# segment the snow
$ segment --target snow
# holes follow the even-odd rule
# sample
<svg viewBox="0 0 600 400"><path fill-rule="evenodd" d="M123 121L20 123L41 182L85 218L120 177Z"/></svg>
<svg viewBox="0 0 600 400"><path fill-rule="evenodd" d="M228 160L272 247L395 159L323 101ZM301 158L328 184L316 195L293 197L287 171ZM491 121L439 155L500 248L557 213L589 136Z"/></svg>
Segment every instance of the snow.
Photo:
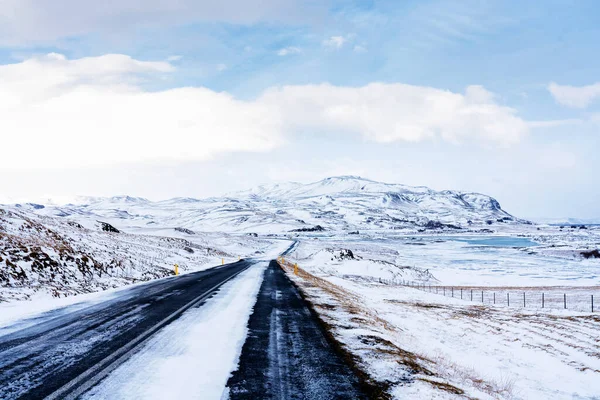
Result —
<svg viewBox="0 0 600 400"><path fill-rule="evenodd" d="M494 224L514 224L523 222L502 210L496 200L483 194L448 191L436 191L423 187L381 183L353 176L344 176L329 178L306 185L295 183L271 185L219 197L200 199L178 198L156 202L125 196L106 198L82 198L71 204L49 204L43 209L32 208L37 215L58 216L77 221L99 219L131 233L138 229L155 227L170 228L182 227L200 232L223 232L277 234L320 224L330 231L345 232L350 230L405 229L415 231L430 221L437 221L469 228L471 224L482 225L489 220Z"/></svg>
<svg viewBox="0 0 600 400"><path fill-rule="evenodd" d="M220 233L195 233L189 234L170 228L161 227L138 229L133 234L123 230L118 226L120 233L105 232L95 218L80 215L75 219L42 216L23 208L0 208L0 301L29 300L36 298L46 298L49 293L54 297L61 297L92 292L173 275L173 265L178 263L181 273L202 270L219 264L263 254L271 250L275 241L246 235L232 235ZM138 203L142 200L124 200ZM278 239L276 248L282 244Z"/></svg>
<svg viewBox="0 0 600 400"><path fill-rule="evenodd" d="M444 359L465 370L474 369L478 375L497 382L506 381L514 382L513 392L518 398L531 399L549 399L592 398L600 392L600 380L597 372L600 368L600 359L595 355L594 330L600 327L600 321L595 322L584 319L588 314L570 312L530 313L500 308L484 308L485 316L468 315L471 307L459 301L406 288L364 288L338 280L333 281L361 294L370 308L377 309L380 317L402 330L397 339L402 346L431 359ZM429 308L418 307L418 303L427 304Z"/></svg>
<svg viewBox="0 0 600 400"><path fill-rule="evenodd" d="M357 236L321 238L317 240L303 240L292 256L300 263L312 263L323 273L341 275L362 275L376 278L418 280L423 283L462 286L523 286L536 287L559 286L600 286L600 262L596 259L584 259L580 257L553 256L548 254L548 247L535 245L529 238L485 235L470 236L426 235L380 235L376 236ZM348 249L362 259L348 260L340 262L331 259L333 250ZM435 279L425 276L414 279L401 275L402 267L428 271ZM595 240L593 236L577 240L580 246ZM531 247L513 247L514 245Z"/></svg>
<svg viewBox="0 0 600 400"><path fill-rule="evenodd" d="M378 283L412 281L425 284L482 288L502 294L507 290L526 291L533 296L542 291L552 295L563 292L580 294L584 310L591 293L600 298L600 260L583 258L582 251L600 249L600 226L570 227L532 225L503 211L496 200L485 195L381 183L345 175L305 185L297 183L270 185L218 198L201 199L179 198L157 202L126 196L107 198L78 198L68 203L45 203L44 209L29 203L0 209L0 256L29 273L27 281L20 281L18 275L8 274L0 287L0 299L33 299L0 305L0 334L51 316L53 312L66 312L111 299L120 290L113 287L169 275L174 262L186 273L242 258L273 259L295 242L286 259L312 274L310 279L294 277L334 329L337 338L362 360L362 366L383 385L394 382L390 390L397 398L454 398L462 396L447 390L463 390L465 395L478 398L557 399L592 399L599 394L598 315L570 310L520 309L471 303L399 286ZM191 310L156 335L135 355L89 394L95 398L181 398L196 397L221 399L228 375L234 368L246 334L246 324L257 294L265 266L263 262L227 284L202 307ZM36 245L52 260L58 260L66 280L57 287L28 258ZM83 253L108 269L89 278L78 269ZM100 232L97 221L105 221L120 230L120 234ZM78 297L50 298L51 288ZM290 232L318 225L325 227L323 232ZM410 370L413 359L433 374ZM72 251L62 260L65 242ZM438 222L462 227L439 226ZM453 386L441 389L440 382ZM87 293L107 289L105 293Z"/></svg>
<svg viewBox="0 0 600 400"><path fill-rule="evenodd" d="M231 372L237 368L237 363L247 332L247 322L252 311L268 262L262 262L255 265L232 281L222 286L218 293L202 306L188 311L180 318L163 329L149 340L140 351L110 374L107 378L85 395L84 399L113 399L117 398L138 399L163 399L167 398L192 399L219 400L225 395L224 388Z"/></svg>
<svg viewBox="0 0 600 400"><path fill-rule="evenodd" d="M302 274L295 276L288 267L289 274L310 296L312 302L333 327L335 336L344 343L348 349L360 358L362 366L379 382L392 382L393 398L463 398L438 389L422 379L444 382L464 391L466 395L478 398L553 399L594 399L600 392L600 360L598 356L597 333L600 328L600 318L591 314L565 310L517 310L504 307L482 306L405 287L344 279L339 276L322 276L329 284L322 284ZM409 366L402 372L403 352L414 355L417 361L434 375L411 372ZM391 342L390 346L378 344L377 340L365 348L365 337L372 337ZM309 271L321 271L316 265L303 263L302 267ZM399 358L389 357L398 350Z"/></svg>

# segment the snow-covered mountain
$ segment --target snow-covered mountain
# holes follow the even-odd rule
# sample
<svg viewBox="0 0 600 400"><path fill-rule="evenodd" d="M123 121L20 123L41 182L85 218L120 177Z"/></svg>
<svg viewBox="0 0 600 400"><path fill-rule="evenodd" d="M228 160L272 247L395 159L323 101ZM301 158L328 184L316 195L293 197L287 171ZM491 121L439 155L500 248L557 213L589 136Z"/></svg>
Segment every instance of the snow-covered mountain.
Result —
<svg viewBox="0 0 600 400"><path fill-rule="evenodd" d="M122 229L147 229L149 233L158 228L183 228L195 231L215 232L268 233L279 234L292 231L307 231L322 230L334 232L399 229L417 230L428 229L462 229L472 227L527 223L502 210L498 201L486 195L447 190L437 191L422 186L416 187L378 182L354 176L341 176L329 178L310 184L291 183L262 186L249 190L229 194L225 196L205 199L179 198L155 202L141 198L125 196L106 198L79 198L78 204L68 204L64 206L27 204L19 205L41 215L57 216L79 221L102 219Z"/></svg>

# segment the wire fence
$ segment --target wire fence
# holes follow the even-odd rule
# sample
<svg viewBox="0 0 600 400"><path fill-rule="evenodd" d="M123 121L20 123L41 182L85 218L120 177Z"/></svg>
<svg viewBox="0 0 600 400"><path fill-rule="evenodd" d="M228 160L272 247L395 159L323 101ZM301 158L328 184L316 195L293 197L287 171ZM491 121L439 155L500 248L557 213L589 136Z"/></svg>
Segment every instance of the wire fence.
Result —
<svg viewBox="0 0 600 400"><path fill-rule="evenodd" d="M430 285L425 283L395 279L374 278L362 276L346 275L344 277L349 279L377 282L388 285L405 286L440 295L486 305L506 306L512 308L541 309L564 309L587 312L600 312L600 287L584 287L580 288L574 287L546 287L542 288L528 287L482 287L448 286Z"/></svg>
<svg viewBox="0 0 600 400"><path fill-rule="evenodd" d="M494 305L503 305L516 308L565 309L594 312L598 312L598 297L595 298L593 293L586 293L585 289L574 289L569 292L558 288L545 291L540 291L533 288L495 288L491 289L483 288L443 286L431 285L405 282L403 286L410 286L423 291L483 304Z"/></svg>

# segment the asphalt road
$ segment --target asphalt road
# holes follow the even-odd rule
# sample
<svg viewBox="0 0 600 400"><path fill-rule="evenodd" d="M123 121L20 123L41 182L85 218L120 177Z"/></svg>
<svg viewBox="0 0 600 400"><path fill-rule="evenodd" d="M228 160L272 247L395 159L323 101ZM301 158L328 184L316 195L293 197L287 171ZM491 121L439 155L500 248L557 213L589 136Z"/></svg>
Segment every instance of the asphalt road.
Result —
<svg viewBox="0 0 600 400"><path fill-rule="evenodd" d="M241 261L236 263L134 287L120 292L115 299L75 311L57 310L42 317L39 323L0 337L0 399L7 400L11 399L74 398L97 382L126 359L147 338L159 329L177 318L187 309L201 304L216 291L219 286L252 265L252 261Z"/></svg>
<svg viewBox="0 0 600 400"><path fill-rule="evenodd" d="M276 263L272 261L266 271L254 310L249 321L249 332L241 354L238 370L234 372L228 382L231 399L308 399L312 400L327 399L360 399L368 397L361 391L358 379L329 342L317 318L308 308L295 287Z"/></svg>

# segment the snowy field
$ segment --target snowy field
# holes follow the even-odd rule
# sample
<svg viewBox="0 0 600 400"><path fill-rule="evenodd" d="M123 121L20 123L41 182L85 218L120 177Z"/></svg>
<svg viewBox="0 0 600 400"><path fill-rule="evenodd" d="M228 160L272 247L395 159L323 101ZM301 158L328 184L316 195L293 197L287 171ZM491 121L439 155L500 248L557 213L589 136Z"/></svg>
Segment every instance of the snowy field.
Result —
<svg viewBox="0 0 600 400"><path fill-rule="evenodd" d="M376 283L350 281L336 276L326 276L322 279L302 270L298 276L293 275L293 268L287 267L288 274L303 288L334 334L360 361L360 366L382 385L387 385L394 398L462 398L466 396L485 399L598 399L600 392L600 345L597 340L600 327L600 314L583 313L568 310L559 311L521 310L485 305L479 305L406 287L397 287ZM307 271L319 269L306 264Z"/></svg>
<svg viewBox="0 0 600 400"><path fill-rule="evenodd" d="M461 286L591 286L600 286L600 260L550 253L551 246L533 238L503 235L384 235L366 234L361 237L348 236L344 238L326 237L302 241L293 257L301 263L311 263L323 273L342 274L360 274L388 279L403 279L399 267L413 267L430 272L432 276L422 275L421 283ZM331 264L330 257L324 254L325 249L350 249L357 257L389 263L389 268L379 268L372 262L358 268L361 260L339 260ZM600 243L600 236L595 230L594 235L583 237L570 246L582 248ZM557 241L562 235L553 235L552 240ZM563 242L571 238L563 236Z"/></svg>
<svg viewBox="0 0 600 400"><path fill-rule="evenodd" d="M340 238L332 235L300 239L293 251L285 257L288 272L305 291L334 334L360 361L362 368L383 385L387 383L395 398L461 398L465 396L495 399L600 399L600 259L584 259L575 251L597 247L598 232L560 231L558 227L542 228L529 227L518 232L505 232L494 235L408 235L367 233ZM590 313L590 298L593 293L596 299L596 313ZM300 276L293 275L293 263L300 265ZM402 282L415 282L421 289L403 286ZM567 293L568 309L563 309L563 293ZM541 308L541 292L545 293L545 309ZM507 292L512 300L509 308L506 304ZM523 309L523 292L528 303Z"/></svg>

